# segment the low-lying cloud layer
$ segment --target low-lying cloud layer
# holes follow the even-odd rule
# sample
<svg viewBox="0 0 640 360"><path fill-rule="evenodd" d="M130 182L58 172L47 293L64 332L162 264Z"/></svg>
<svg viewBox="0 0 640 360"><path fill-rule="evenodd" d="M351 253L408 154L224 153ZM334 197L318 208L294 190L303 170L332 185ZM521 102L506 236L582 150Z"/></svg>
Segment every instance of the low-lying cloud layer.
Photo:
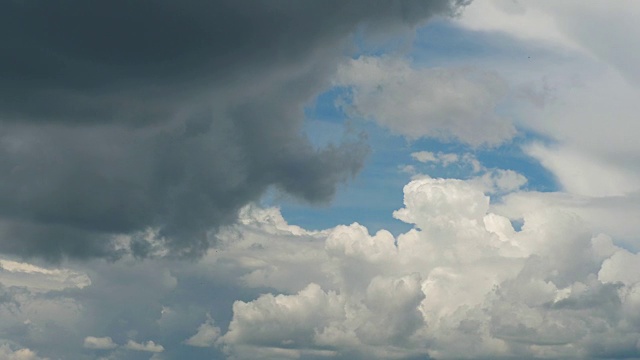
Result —
<svg viewBox="0 0 640 360"><path fill-rule="evenodd" d="M358 29L368 29L365 33L401 32L436 14L453 14L459 5L454 1L325 1L318 3L283 1L206 1L202 0L138 2L118 0L103 2L67 1L58 4L47 1L8 1L0 5L0 38L7 54L0 63L0 251L27 256L35 255L55 260L64 257L119 257L128 246L139 256L147 256L158 243L175 255L202 255L212 240L207 232L234 221L238 210L272 186L310 202L327 201L341 182L358 172L369 149L358 138L317 150L301 132L304 105L328 85L328 80L348 49L347 39ZM132 244L118 243L116 235L134 236ZM149 230L154 234L152 241L142 235Z"/></svg>
<svg viewBox="0 0 640 360"><path fill-rule="evenodd" d="M242 277L248 285L273 287L285 293L263 295L254 301L236 302L229 331L217 342L232 354L240 353L240 358L273 358L317 353L339 358L404 358L420 355L441 358L516 357L525 358L596 357L632 357L640 355L636 342L640 334L640 328L633 319L638 310L635 293L639 279L629 267L638 255L614 245L609 237L590 233L584 222L571 213L549 208L524 214L524 224L519 232L513 229L509 219L489 212L489 198L470 184L461 180L424 178L412 181L405 188L405 207L394 214L398 219L414 224L416 228L395 238L384 230L372 236L360 225L341 226L319 233L296 234L298 228L289 230L275 210L255 210L246 221L251 221L248 233L261 232L261 236L243 234L242 240L226 243L230 250L242 252L247 265L237 264L249 272ZM300 247L294 252L305 256L278 256L285 246ZM299 275L303 264L322 271ZM312 237L325 244L311 247L305 237ZM304 282L303 277L310 283L303 286L291 286ZM269 238L274 236L284 240L274 242Z"/></svg>
<svg viewBox="0 0 640 360"><path fill-rule="evenodd" d="M6 334L22 329L23 348L47 349L45 355L80 354L90 359L101 353L111 359L137 359L151 352L158 359L174 359L183 356L243 359L323 358L342 359L485 358L631 358L640 356L639 278L637 268L640 255L615 245L608 235L591 232L591 222L552 204L522 212L508 201L491 200L482 190L493 188L476 180L436 179L421 175L404 186L404 206L392 215L414 227L396 237L384 229L372 235L365 227L356 223L313 232L287 223L277 208L244 207L237 224L223 228L218 246L198 262L189 264L164 258L145 262L125 261L109 266L98 260L86 265L91 286L44 293L29 283L4 289L0 330ZM64 346L40 337L52 320L68 340ZM491 209L511 207L511 218L498 215ZM128 310L122 307L120 294L128 294ZM521 229L513 229L512 220L525 219ZM499 172L485 169L487 175Z"/></svg>

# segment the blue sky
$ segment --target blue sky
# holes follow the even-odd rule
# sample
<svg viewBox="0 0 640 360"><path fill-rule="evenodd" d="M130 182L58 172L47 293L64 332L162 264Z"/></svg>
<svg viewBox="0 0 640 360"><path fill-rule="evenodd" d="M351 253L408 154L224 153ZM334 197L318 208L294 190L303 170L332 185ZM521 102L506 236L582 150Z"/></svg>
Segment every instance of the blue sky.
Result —
<svg viewBox="0 0 640 360"><path fill-rule="evenodd" d="M330 204L318 207L281 198L274 200L267 198L266 204L280 206L283 214L290 223L317 230L332 227L345 222L359 222L374 231L384 228L397 234L408 229L407 225L388 216L402 206L402 188L412 176L401 170L404 165L417 165L410 153L421 151L440 152L458 154L473 153L481 163L490 168L511 169L524 175L528 180L525 189L546 192L560 190L553 175L537 161L523 152L521 146L536 141L549 141L547 138L526 129L520 129L517 136L498 146L474 148L455 141L444 141L431 138L409 139L374 124L366 119L351 116L344 111L344 106L349 104L350 92L349 87L335 86L318 95L314 102L305 108L305 132L317 146L340 142L346 132L353 134L366 133L371 151L364 168L353 182L340 187L336 197ZM414 65L419 67L472 66L491 67L491 60L519 57L523 58L549 56L550 51L540 46L519 43L505 35L490 36L490 34L468 30L455 25L445 19L435 19L417 30L407 53L407 38L387 40L382 47L372 46L363 41L358 41L360 49L353 57L368 56L386 56L393 53L409 58ZM468 167L445 167L433 165L422 170L429 176L467 178L472 176L472 169ZM495 110L509 116L509 104L505 103Z"/></svg>
<svg viewBox="0 0 640 360"><path fill-rule="evenodd" d="M162 360L185 359L273 360L290 359L640 359L640 121L640 49L635 34L640 33L640 2L632 1L475 0L466 5L447 0L304 2L236 1L127 2L70 1L60 5L36 1L0 3L0 19L13 60L0 62L0 99L0 360Z"/></svg>

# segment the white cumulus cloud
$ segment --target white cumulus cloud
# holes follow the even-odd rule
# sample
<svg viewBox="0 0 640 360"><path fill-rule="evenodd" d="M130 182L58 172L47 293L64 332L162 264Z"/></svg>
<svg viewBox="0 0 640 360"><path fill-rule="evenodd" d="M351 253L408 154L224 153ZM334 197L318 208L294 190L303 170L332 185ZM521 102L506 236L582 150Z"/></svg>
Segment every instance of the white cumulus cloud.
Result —
<svg viewBox="0 0 640 360"><path fill-rule="evenodd" d="M639 255L616 245L609 236L591 232L589 222L567 209L551 206L536 208L523 215L524 224L520 230L514 229L509 218L493 213L489 198L472 180L419 178L411 181L405 188L405 206L393 215L416 228L395 237L384 229L372 235L361 224L343 225L318 232L305 232L296 227L287 232L287 225L275 209L252 210L256 215L222 237L239 232L249 235L236 243L224 242L229 247L215 255L215 262L223 262L224 257L245 254L246 260L235 266L263 276L246 285L275 289L250 301L235 301L229 330L218 340L227 354L243 359L301 358L319 356L340 358L387 359L428 356L435 358L515 357L524 358L555 358L614 357L622 342L629 345L629 354L638 354L635 344L640 336L640 327L628 323L640 309L639 280L632 269ZM303 273L294 258L296 253L307 260L309 272ZM297 288L275 279L288 277L296 279ZM287 248L288 260L278 259L283 250ZM316 247L317 241L324 241L324 248Z"/></svg>
<svg viewBox="0 0 640 360"><path fill-rule="evenodd" d="M83 348L104 350L113 349L119 346L115 343L114 343L111 337L97 337L89 336L84 339L83 344Z"/></svg>

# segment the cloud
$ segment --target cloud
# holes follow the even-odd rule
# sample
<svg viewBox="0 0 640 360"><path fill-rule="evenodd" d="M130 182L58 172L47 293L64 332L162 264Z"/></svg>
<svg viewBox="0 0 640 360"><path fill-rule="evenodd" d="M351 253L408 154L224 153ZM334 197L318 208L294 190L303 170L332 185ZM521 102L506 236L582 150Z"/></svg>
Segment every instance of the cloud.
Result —
<svg viewBox="0 0 640 360"><path fill-rule="evenodd" d="M350 103L347 107L354 115L373 120L394 132L412 139L431 137L447 140L457 140L474 146L487 145L496 145L512 138L517 131L509 119L497 114L496 108L508 90L506 82L496 73L465 68L423 68L417 67L406 60L389 57L368 57L364 56L344 64L340 67L335 81L337 85L345 86L351 89Z"/></svg>
<svg viewBox="0 0 640 360"><path fill-rule="evenodd" d="M24 262L14 261L0 258L0 283L9 286L19 286L28 288L31 291L39 291L60 290L71 287L79 288L83 288L91 284L90 278L84 273L68 269L61 268L57 269L48 269Z"/></svg>
<svg viewBox="0 0 640 360"><path fill-rule="evenodd" d="M548 138L546 143L534 142L525 146L524 151L537 160L546 168L554 174L563 190L577 195L601 197L606 196L624 196L637 191L640 172L635 155L640 149L632 134L639 130L635 117L639 109L636 99L640 92L638 87L612 69L609 65L593 61L587 65L577 66L574 71L581 79L579 84L570 84L558 85L555 90L555 99L546 102L544 106L538 109L532 109L525 106L519 110L525 120L522 125Z"/></svg>
<svg viewBox="0 0 640 360"><path fill-rule="evenodd" d="M411 174L413 179L430 178L429 173L436 164L446 168L455 163L459 169L463 169L473 174L472 176L467 176L466 182L473 186L484 193L494 195L502 195L511 193L523 187L528 181L526 177L515 171L495 168L491 169L482 166L475 156L469 153L463 155L442 153L434 154L426 151L416 152L410 155L419 162L431 165L430 167L421 171L414 165L406 165L401 168L404 172Z"/></svg>
<svg viewBox="0 0 640 360"><path fill-rule="evenodd" d="M207 320L199 326L196 334L195 334L185 341L185 344L192 346L199 347L209 347L214 346L216 341L221 334L221 329L214 325L214 321L209 317Z"/></svg>
<svg viewBox="0 0 640 360"><path fill-rule="evenodd" d="M535 104L536 112L515 112L528 129L551 138L546 144L536 143L524 149L555 174L566 192L534 192L522 190L527 178L509 169L488 169L466 154L415 152L416 167L465 167L466 180L415 176L404 188L404 206L392 215L412 228L395 236L385 229L375 232L356 222L316 231L289 224L277 208L244 207L267 187L278 186L307 200L324 201L335 185L348 176L366 151L358 141L316 149L299 132L300 109L330 83L355 23L386 30L418 23L434 9L361 3L366 13L322 5L247 5L235 2L226 6L235 14L215 13L238 24L239 43L255 45L244 48L224 42L226 58L208 58L198 38L176 33L161 47L151 40L146 48L141 37L157 40L144 26L120 43L128 23L100 44L135 47L124 55L91 56L98 46L79 49L57 46L68 38L51 29L46 47L23 19L0 10L0 27L23 26L28 39L15 48L43 55L1 68L2 86L15 85L14 100L5 96L0 135L0 221L2 251L49 257L79 256L83 262L67 261L59 269L34 261L0 259L0 335L13 341L0 346L0 358L84 358L95 354L87 346L109 350L109 358L306 359L640 358L640 288L638 243L640 202L635 186L637 143L634 138L637 90L631 78L622 77L623 65L601 65L604 54L580 63L581 81L564 83ZM347 69L369 66L383 93L387 84L413 96L404 86L428 87L444 75L464 97L478 90L492 106L476 105L494 115L496 77L478 70L421 69L408 62L366 57L342 64ZM209 4L192 2L176 5L161 2L149 18L183 22L208 35L209 22L199 23ZM464 133L454 119L444 133L409 122L430 135L489 145L510 138L484 132ZM12 2L0 6L21 11L26 18L43 11L60 18L51 4L30 8L35 2ZM390 101L376 94L364 75L350 84L381 108ZM201 253L201 261L185 262L167 256L137 261L136 255ZM9 81L23 73L18 66L39 68L57 76ZM215 250L189 240L194 229L218 238ZM78 3L77 12L85 15L57 23L100 23ZM279 23L260 25L265 7L282 14ZM41 67L34 59L71 61L72 68ZM538 4L501 3L504 9L517 15ZM384 70L409 75L399 85L385 78ZM546 39L567 23L559 22L538 32ZM406 16L386 17L387 6ZM531 25L551 25L551 16ZM184 48L171 54L172 40ZM154 62L173 54L178 61ZM258 30L243 28L254 19ZM489 15L482 21L502 24ZM64 86L47 88L47 80ZM131 15L143 11L130 5ZM555 37L562 46L568 37ZM138 65L130 67L133 52Z"/></svg>
<svg viewBox="0 0 640 360"><path fill-rule="evenodd" d="M430 162L434 162L438 161L434 153L426 151L421 151L417 152L411 153L412 158L413 158L418 161L424 163Z"/></svg>
<svg viewBox="0 0 640 360"><path fill-rule="evenodd" d="M468 165L472 168L470 170L474 173L480 172L484 168L473 154L467 153L461 155L454 153L448 153L440 152L436 153L425 151L411 152L411 157L415 160L421 163L427 163L436 164L447 167L453 164L464 165Z"/></svg>
<svg viewBox="0 0 640 360"><path fill-rule="evenodd" d="M620 321L638 309L635 294L638 281L627 269L637 255L614 244L609 236L591 233L586 222L572 212L551 206L536 208L525 214L522 229L515 231L508 218L490 212L490 201L471 180L418 178L405 187L405 207L394 214L399 219L414 224L416 228L395 238L385 230L371 236L362 225L341 226L314 233L306 233L294 228L290 231L278 216L249 215L256 220L244 222L246 238L214 256L220 261L244 254L244 262L234 265L261 276L247 286L276 288L271 293L258 296L254 301L235 301L229 330L220 339L226 352L238 358L310 357L313 351L333 351L322 355L331 358L407 358L425 356L436 358L513 358L538 358L633 357L639 355L634 343L629 348L623 340L640 336L640 328ZM268 262L277 249L286 249L288 254L304 253L308 243L308 268L321 270L301 275L295 260ZM297 290L275 279L286 275L309 281ZM300 242L297 237L325 239L324 253L308 240Z"/></svg>
<svg viewBox="0 0 640 360"><path fill-rule="evenodd" d="M460 160L458 154L452 153L444 153L440 152L436 154L431 152L423 151L411 153L412 158L422 163L427 163L431 162L436 163L440 163L445 167Z"/></svg>
<svg viewBox="0 0 640 360"><path fill-rule="evenodd" d="M640 47L626 38L628 34L640 29L632 19L640 12L640 6L634 1L618 1L614 6L603 6L595 2L568 1L564 2L542 1L532 3L503 0L473 2L455 22L464 28L482 32L500 47L519 47L523 57L492 55L489 60L495 66L509 70L501 72L513 88L521 88L527 94L519 99L513 98L509 108L519 127L543 136L547 144L536 143L527 145L524 150L555 175L563 190L580 196L624 196L637 191L640 174L636 155L640 149L634 135L639 130L637 120L640 73L634 65L640 58Z"/></svg>
<svg viewBox="0 0 640 360"><path fill-rule="evenodd" d="M364 340L374 349L371 356L388 356L392 358L405 355L400 349L392 349L401 344L416 331L422 322L422 316L417 307L424 296L420 289L420 279L418 274L397 278L376 277L366 289L365 298L362 303L353 302L348 296L331 291L326 292L317 285L312 283L295 295L264 295L249 303L239 302L234 303L234 317L227 332L221 340L228 345L227 350L233 354L238 353L242 359L266 345L275 348L281 348L299 356L323 353L322 347L337 349L345 347L359 347ZM335 357L339 352L325 350L323 355L327 357ZM263 355L258 358L270 358Z"/></svg>
<svg viewBox="0 0 640 360"><path fill-rule="evenodd" d="M473 2L457 21L463 26L476 31L500 31L529 41L534 40L543 41L579 49L579 44L572 38L562 31L563 24L553 14L546 11L551 3L547 1L543 6L529 4L519 1L491 0L493 1Z"/></svg>
<svg viewBox="0 0 640 360"><path fill-rule="evenodd" d="M114 343L111 337L97 337L89 336L84 339L83 343L83 347L88 349L92 349L105 350L115 349L118 345Z"/></svg>
<svg viewBox="0 0 640 360"><path fill-rule="evenodd" d="M1 283L0 284L0 306L5 305L11 304L15 304L14 298L14 294L9 290Z"/></svg>
<svg viewBox="0 0 640 360"><path fill-rule="evenodd" d="M594 232L602 232L610 235L626 246L638 250L638 235L640 228L634 220L640 213L639 209L640 199L636 194L625 196L609 196L595 197L575 195L559 192L538 192L516 191L503 197L501 201L492 205L492 211L512 219L521 219L527 214L547 208L563 209L565 211L575 213L587 221Z"/></svg>
<svg viewBox="0 0 640 360"><path fill-rule="evenodd" d="M521 228L515 229L508 218L474 180L415 178L404 187L404 206L393 215L412 225L412 229L396 236L383 229L375 233L356 223L313 232L288 223L277 208L243 207L237 223L222 228L219 244L196 263L162 258L136 262L128 257L114 264L96 260L86 262L85 272L91 277L91 286L31 293L13 285L9 290L20 311L0 306L0 332L51 358L69 358L77 355L79 344L126 344L112 349L113 357L136 358L146 351L161 351L165 359L194 358L278 359L289 358L380 359L434 358L631 358L640 356L635 345L640 334L638 277L633 270L639 253L618 246L613 238L592 230L594 218L582 218L569 208L553 202L527 207ZM501 201L528 193L520 190L497 199ZM99 331L103 338L87 338L85 334ZM122 294L127 294L127 308L122 308ZM140 343L129 339L155 339Z"/></svg>
<svg viewBox="0 0 640 360"><path fill-rule="evenodd" d="M148 352L159 353L164 351L164 347L162 345L154 343L153 341L148 341L145 343L139 343L133 340L129 340L124 347L129 350Z"/></svg>
<svg viewBox="0 0 640 360"><path fill-rule="evenodd" d="M632 1L615 2L615 6L603 6L595 2L568 1L564 2L542 1L533 3L492 0L472 3L456 21L465 28L483 32L470 34L490 37L494 43L503 48L518 46L523 57L492 55L489 61L509 73L508 81L515 88L529 87L535 90L521 102L517 99L509 106L518 126L542 137L545 141L533 141L523 147L524 152L533 158L554 175L558 186L564 193L517 192L507 197L503 204L496 204L494 210L515 219L522 218L522 214L546 207L556 207L577 213L589 223L594 231L609 234L626 247L638 250L638 229L633 218L637 213L640 171L637 155L640 151L635 134L639 131L637 115L640 110L637 99L639 95L637 67L631 66L640 57L640 49L636 43L628 41L628 35L638 29L638 24L632 20L640 10L638 4Z"/></svg>
<svg viewBox="0 0 640 360"><path fill-rule="evenodd" d="M618 1L612 6L604 6L596 2L587 2L572 0L559 3L552 1L540 1L533 3L504 0L493 0L473 3L465 9L464 16L459 18L459 23L471 29L486 31L498 31L521 39L548 42L573 50L577 50L611 64L631 80L637 83L640 78L640 74L633 64L639 60L640 48L637 44L627 42L627 34L638 30L638 25L634 20L640 13L640 7L635 1L629 0ZM624 48L624 53L620 52Z"/></svg>
<svg viewBox="0 0 640 360"><path fill-rule="evenodd" d="M486 193L495 194L501 194L510 193L519 189L526 184L528 180L522 175L512 170L496 169L492 169L479 176L470 179L469 182L477 187Z"/></svg>
<svg viewBox="0 0 640 360"><path fill-rule="evenodd" d="M525 151L531 156L536 159L545 167L555 174L564 191L572 194L597 197L608 196L622 196L640 190L640 172L636 169L609 163L604 159L599 159L598 155L587 154L583 151L578 150L569 146L561 147L548 147L537 143L526 147Z"/></svg>
<svg viewBox="0 0 640 360"><path fill-rule="evenodd" d="M7 344L2 344L0 347L0 358L6 360L47 360L47 358L38 357L37 353L27 348L21 348L16 350L12 350L12 348Z"/></svg>
<svg viewBox="0 0 640 360"><path fill-rule="evenodd" d="M323 90L344 55L350 35L358 29L371 29L365 33L404 32L436 14L452 14L459 8L457 2L445 0L431 2L405 1L394 3L361 1L285 4L267 2L199 1L135 3L119 0L101 4L72 1L65 4L13 2L1 4L2 40L13 60L0 62L0 120L3 126L0 135L0 251L25 256L40 256L48 259L104 257L119 258L128 248L118 243L118 236L132 236L131 249L139 256L148 256L155 243L176 256L200 256L214 240L206 234L234 221L239 209L273 187L311 202L329 201L338 184L352 177L362 165L369 148L359 138L317 149L301 131L304 106ZM151 242L143 236L150 228L156 236Z"/></svg>

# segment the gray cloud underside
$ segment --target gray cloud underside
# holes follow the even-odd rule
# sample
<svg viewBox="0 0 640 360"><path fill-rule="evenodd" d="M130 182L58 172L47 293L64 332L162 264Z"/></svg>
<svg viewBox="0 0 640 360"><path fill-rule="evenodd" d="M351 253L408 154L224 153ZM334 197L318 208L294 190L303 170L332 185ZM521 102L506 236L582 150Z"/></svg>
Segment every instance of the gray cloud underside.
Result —
<svg viewBox="0 0 640 360"><path fill-rule="evenodd" d="M349 48L346 40L361 25L373 32L402 31L435 14L453 14L460 1L330 1L308 2L284 1L58 1L4 1L0 6L0 38L5 56L0 58L0 252L57 259L64 257L117 257L114 235L134 235L151 228L157 230L157 238L175 254L198 255L211 244L206 232L234 221L239 208L256 199L271 185L308 201L326 201L334 193L336 185L354 175L362 165L368 147L357 139L320 149L314 148L301 131L304 105L329 84L327 80ZM133 241L133 251L146 256L151 247L146 240Z"/></svg>

